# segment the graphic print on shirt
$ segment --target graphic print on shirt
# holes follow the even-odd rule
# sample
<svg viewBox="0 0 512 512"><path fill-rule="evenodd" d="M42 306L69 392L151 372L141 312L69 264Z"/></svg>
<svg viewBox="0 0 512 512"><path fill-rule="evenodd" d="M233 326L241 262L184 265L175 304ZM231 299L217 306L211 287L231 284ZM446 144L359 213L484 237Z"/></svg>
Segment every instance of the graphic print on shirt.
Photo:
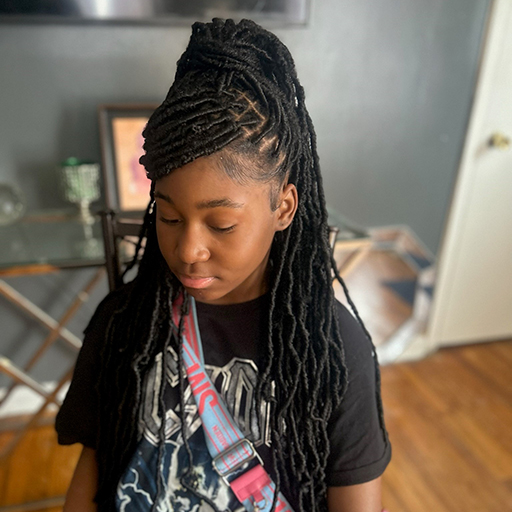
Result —
<svg viewBox="0 0 512 512"><path fill-rule="evenodd" d="M142 438L132 459L119 483L117 491L117 510L121 512L148 512L158 491L156 479L159 453L158 444L160 424L158 405L162 368L162 354L159 353L145 383L145 398L140 417L139 426ZM166 387L164 392L166 405L165 444L161 465L161 497L156 509L160 512L209 512L213 509L189 491L181 482L181 475L189 468L188 454L183 441L179 403L174 403L179 395L178 357L174 349L170 348L166 361ZM269 445L268 408L265 404L257 415L254 399L257 376L257 368L254 362L247 359L234 358L222 367L205 365L208 374L224 400L230 413L242 432L257 447L263 444ZM219 509L231 512L240 512L245 510L236 499L232 492L212 468L212 461L206 445L202 425L190 386L186 385L184 410L186 432L193 459L193 473L185 478L187 483L195 488L197 492L210 498Z"/></svg>

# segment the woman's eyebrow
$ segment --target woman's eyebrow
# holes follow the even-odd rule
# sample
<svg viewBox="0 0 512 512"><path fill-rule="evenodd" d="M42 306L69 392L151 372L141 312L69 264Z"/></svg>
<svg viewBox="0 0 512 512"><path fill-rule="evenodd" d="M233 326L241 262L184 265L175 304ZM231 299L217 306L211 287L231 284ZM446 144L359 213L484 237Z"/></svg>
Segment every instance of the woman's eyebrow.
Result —
<svg viewBox="0 0 512 512"><path fill-rule="evenodd" d="M218 199L215 199L202 201L196 204L196 208L201 209L206 209L219 207L236 208L241 208L245 205L242 203L238 203L228 198L222 198Z"/></svg>
<svg viewBox="0 0 512 512"><path fill-rule="evenodd" d="M154 193L154 197L157 198L163 199L163 200L172 205L174 205L174 203L170 197L171 196L169 196L158 191L155 191Z"/></svg>
<svg viewBox="0 0 512 512"><path fill-rule="evenodd" d="M197 209L208 209L220 207L235 208L235 209L242 208L246 204L236 202L228 198L220 198L218 199L214 199L202 201L195 205ZM174 203L170 196L155 190L154 196L161 199L165 201L171 205L174 205Z"/></svg>

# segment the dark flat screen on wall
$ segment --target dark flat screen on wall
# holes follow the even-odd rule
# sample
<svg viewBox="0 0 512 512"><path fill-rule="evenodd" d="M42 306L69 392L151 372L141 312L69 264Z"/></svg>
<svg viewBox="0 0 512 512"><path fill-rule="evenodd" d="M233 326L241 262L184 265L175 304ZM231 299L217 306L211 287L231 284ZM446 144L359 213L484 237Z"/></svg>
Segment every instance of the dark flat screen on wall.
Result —
<svg viewBox="0 0 512 512"><path fill-rule="evenodd" d="M279 25L294 24L306 24L308 20L310 0L0 0L0 22L61 22L163 24L189 24L194 20L208 21L215 17L239 19L248 18L256 21Z"/></svg>

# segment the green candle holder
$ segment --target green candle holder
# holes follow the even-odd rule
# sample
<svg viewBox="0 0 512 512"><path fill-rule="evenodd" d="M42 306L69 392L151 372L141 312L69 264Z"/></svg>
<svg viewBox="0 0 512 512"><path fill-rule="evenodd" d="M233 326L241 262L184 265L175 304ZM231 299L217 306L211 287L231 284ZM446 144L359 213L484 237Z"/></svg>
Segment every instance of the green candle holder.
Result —
<svg viewBox="0 0 512 512"><path fill-rule="evenodd" d="M61 187L64 198L71 203L78 205L80 213L80 218L83 223L89 225L94 223L94 219L90 211L90 204L100 198L100 189L99 182L100 168L99 164L80 160L76 158L69 158L60 164L60 175Z"/></svg>

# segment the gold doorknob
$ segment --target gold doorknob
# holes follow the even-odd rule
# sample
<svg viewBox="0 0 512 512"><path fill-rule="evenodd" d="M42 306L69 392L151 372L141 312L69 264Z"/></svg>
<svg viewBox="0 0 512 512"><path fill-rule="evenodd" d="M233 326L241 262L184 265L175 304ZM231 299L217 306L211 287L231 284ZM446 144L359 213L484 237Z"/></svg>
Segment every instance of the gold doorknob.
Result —
<svg viewBox="0 0 512 512"><path fill-rule="evenodd" d="M503 151L510 149L511 145L511 141L509 137L499 132L495 132L497 133L492 134L489 140L489 146Z"/></svg>

